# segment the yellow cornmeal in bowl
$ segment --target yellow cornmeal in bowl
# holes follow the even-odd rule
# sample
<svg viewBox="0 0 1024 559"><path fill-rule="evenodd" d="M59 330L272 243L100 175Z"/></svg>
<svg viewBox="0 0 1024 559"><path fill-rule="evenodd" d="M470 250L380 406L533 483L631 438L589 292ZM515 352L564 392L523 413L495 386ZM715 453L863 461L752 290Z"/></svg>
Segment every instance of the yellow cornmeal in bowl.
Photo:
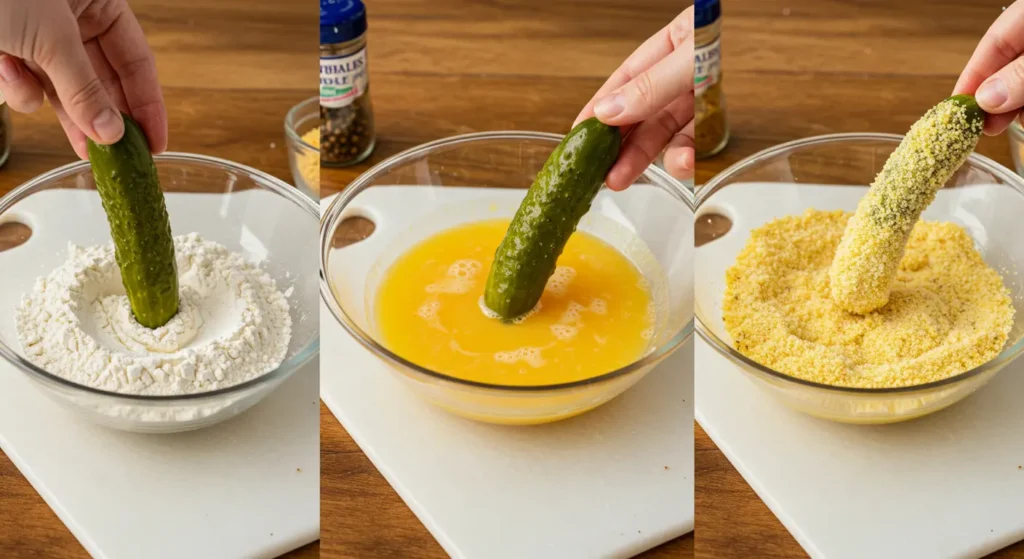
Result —
<svg viewBox="0 0 1024 559"><path fill-rule="evenodd" d="M771 222L753 231L747 244L727 273L723 310L724 323L738 351L762 365L795 378L837 386L867 388L889 388L920 385L954 376L990 361L1000 353L1012 328L1014 312L1010 296L998 272L987 266L964 229L953 223L920 221L913 228L886 306L864 315L847 313L833 302L829 286L829 269L851 212L810 210L799 216L788 216Z"/></svg>
<svg viewBox="0 0 1024 559"><path fill-rule="evenodd" d="M298 165L300 173L308 186L315 192L319 192L320 178L320 156L319 151L310 151L298 153ZM319 127L311 129L302 136L303 142L319 150L320 146L320 132Z"/></svg>

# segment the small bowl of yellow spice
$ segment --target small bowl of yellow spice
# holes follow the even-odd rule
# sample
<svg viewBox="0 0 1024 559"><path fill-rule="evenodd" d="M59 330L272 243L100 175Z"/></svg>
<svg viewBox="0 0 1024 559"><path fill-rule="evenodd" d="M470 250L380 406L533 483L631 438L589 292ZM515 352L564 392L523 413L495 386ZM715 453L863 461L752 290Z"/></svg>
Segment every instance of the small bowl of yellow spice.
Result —
<svg viewBox="0 0 1024 559"><path fill-rule="evenodd" d="M319 97L311 97L294 106L286 115L284 126L290 166L295 186L313 199L319 201L320 165Z"/></svg>
<svg viewBox="0 0 1024 559"><path fill-rule="evenodd" d="M974 153L948 164L953 176L929 175L936 162L946 161L940 145L933 154L921 149L906 157L898 149L905 137L887 134L838 134L798 140L762 151L730 167L701 188L696 203L696 222L716 222L716 237L695 249L695 327L702 338L768 392L792 408L829 420L863 424L891 423L920 417L953 405L982 386L1024 350L1024 279L1017 268L1024 262L1024 245L1018 235L1024 208L1024 179L996 162ZM921 178L934 184L906 196L894 194L898 186ZM875 301L876 279L888 273L887 290ZM885 245L893 248L890 268L875 255ZM884 179L894 186L868 195L870 185ZM899 226L908 231L898 243L890 239ZM850 300L865 306L853 312L844 308ZM907 206L925 208L918 218ZM902 167L887 162L894 153Z"/></svg>

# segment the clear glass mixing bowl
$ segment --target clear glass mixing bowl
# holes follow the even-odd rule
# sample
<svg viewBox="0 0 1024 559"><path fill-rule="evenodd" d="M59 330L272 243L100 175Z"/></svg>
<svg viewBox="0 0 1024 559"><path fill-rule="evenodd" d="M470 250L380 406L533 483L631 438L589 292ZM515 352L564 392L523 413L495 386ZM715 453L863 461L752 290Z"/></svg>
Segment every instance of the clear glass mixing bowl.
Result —
<svg viewBox="0 0 1024 559"><path fill-rule="evenodd" d="M580 227L630 254L627 244L640 240L651 250L657 265L637 263L644 275L659 267L665 276L662 306L651 352L628 366L579 382L541 386L507 386L472 382L418 366L387 348L374 328L373 304L377 282L398 255L433 233L462 223L490 218L511 217L539 169L562 138L557 135L533 132L488 132L453 137L432 142L391 157L367 171L331 202L321 221L321 264L325 274L320 283L323 297L340 326L416 392L445 409L470 419L503 424L536 424L570 417L597 407L625 391L683 343L692 332L692 285L693 225L691 196L681 184L653 165L623 194L602 189ZM597 225L611 219L630 234L615 236ZM324 374L335 374L347 364L337 363Z"/></svg>
<svg viewBox="0 0 1024 559"><path fill-rule="evenodd" d="M990 159L974 153L938 194L935 202L925 211L921 219L956 222L969 232L987 263L1000 272L1011 294L1016 311L1015 322L1004 350L989 363L946 379L924 385L889 389L842 388L798 379L755 363L735 349L722 321L722 304L726 271L747 241L750 231L772 219L802 213L809 208L852 211L902 137L888 134L838 134L803 139L767 149L731 166L701 188L696 201L697 223L731 223L731 228L696 249L695 309L698 333L702 338L768 392L795 409L830 420L852 423L891 423L920 417L948 407L975 391L1020 354L1024 346L1024 277L1017 274L1019 263L1024 262L1024 243L1020 243L1019 224L1024 211L1024 179Z"/></svg>
<svg viewBox="0 0 1024 559"><path fill-rule="evenodd" d="M1011 152L1018 174L1024 177L1024 126L1020 123L1024 121L1024 115L1013 122L1007 132L1009 139Z"/></svg>
<svg viewBox="0 0 1024 559"><path fill-rule="evenodd" d="M0 224L17 222L32 228L31 237L23 244L0 252L0 270L4 270L3 288L0 292L0 355L58 403L97 423L123 430L152 433L179 432L205 427L235 416L260 401L319 352L317 260L315 251L294 249L316 239L319 213L316 204L291 186L263 172L224 160L192 154L168 153L155 158L175 235L195 232L240 254L269 272L281 290L293 289L289 300L293 325L292 339L284 362L275 370L244 383L204 393L176 396L143 396L115 393L77 384L39 368L24 357L14 322L14 311L23 293L30 291L35 279L51 272L66 259L68 242L84 246L111 243L109 230L88 162L71 163L31 180L0 199Z"/></svg>

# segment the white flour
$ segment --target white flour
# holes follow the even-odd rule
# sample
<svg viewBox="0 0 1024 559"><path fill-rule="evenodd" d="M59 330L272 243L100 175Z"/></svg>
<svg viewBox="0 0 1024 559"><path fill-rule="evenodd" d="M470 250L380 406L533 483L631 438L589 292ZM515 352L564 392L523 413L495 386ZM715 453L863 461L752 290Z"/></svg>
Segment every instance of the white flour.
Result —
<svg viewBox="0 0 1024 559"><path fill-rule="evenodd" d="M143 327L134 319L121 280L112 245L83 248L69 244L69 259L60 267L35 282L32 292L23 297L15 316L21 344L27 357L37 366L76 383L114 392L139 395L178 395L209 391L238 384L274 370L285 358L292 333L288 302L269 274L220 245L191 234L174 238L181 296L179 312L166 326L153 330Z"/></svg>

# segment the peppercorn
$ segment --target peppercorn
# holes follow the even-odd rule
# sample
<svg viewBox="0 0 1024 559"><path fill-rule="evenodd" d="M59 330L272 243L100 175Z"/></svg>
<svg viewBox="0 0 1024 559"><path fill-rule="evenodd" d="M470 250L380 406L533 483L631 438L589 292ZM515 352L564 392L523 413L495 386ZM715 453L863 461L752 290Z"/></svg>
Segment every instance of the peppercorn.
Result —
<svg viewBox="0 0 1024 559"><path fill-rule="evenodd" d="M366 14L364 4L358 0L321 0L320 86L321 90L320 117L321 145L321 164L327 166L343 166L355 164L369 156L375 146L375 135L372 105L369 92L366 47Z"/></svg>
<svg viewBox="0 0 1024 559"><path fill-rule="evenodd" d="M321 157L323 161L336 164L353 163L369 154L372 149L374 141L372 133L372 114L357 100L354 104L335 109L321 106L320 112L321 118Z"/></svg>

